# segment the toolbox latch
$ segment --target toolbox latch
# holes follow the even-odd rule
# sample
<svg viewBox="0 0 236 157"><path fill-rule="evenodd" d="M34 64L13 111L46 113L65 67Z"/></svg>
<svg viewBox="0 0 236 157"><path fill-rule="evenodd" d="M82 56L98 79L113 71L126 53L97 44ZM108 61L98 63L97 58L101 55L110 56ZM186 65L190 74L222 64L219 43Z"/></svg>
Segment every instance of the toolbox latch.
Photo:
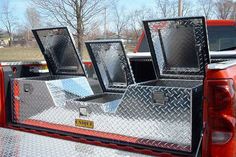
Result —
<svg viewBox="0 0 236 157"><path fill-rule="evenodd" d="M152 103L156 105L165 105L165 103L167 100L168 99L163 92L158 91L154 91L152 94Z"/></svg>

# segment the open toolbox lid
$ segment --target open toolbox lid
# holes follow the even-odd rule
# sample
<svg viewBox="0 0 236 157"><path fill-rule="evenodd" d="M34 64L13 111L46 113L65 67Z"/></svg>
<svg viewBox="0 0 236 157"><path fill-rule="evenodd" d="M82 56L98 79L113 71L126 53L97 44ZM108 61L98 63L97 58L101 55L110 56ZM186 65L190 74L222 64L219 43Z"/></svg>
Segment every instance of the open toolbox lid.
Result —
<svg viewBox="0 0 236 157"><path fill-rule="evenodd" d="M205 17L189 17L187 18L179 18L156 20L148 20L143 22L150 49L151 54L153 59L154 68L156 72L157 78L190 79L203 79L205 72L205 66L210 62L209 58L208 43L205 22Z"/></svg>
<svg viewBox="0 0 236 157"><path fill-rule="evenodd" d="M94 68L97 74L98 79L102 88L104 92L121 92L125 90L127 86L134 83L135 81L133 75L132 70L126 56L124 48L121 40L95 40L93 41L89 41L85 42L87 48L92 62L94 66Z"/></svg>
<svg viewBox="0 0 236 157"><path fill-rule="evenodd" d="M41 51L43 54L48 66L50 72L54 75L74 75L85 76L86 74L80 57L76 50L73 38L67 27L55 27L53 28L33 29L32 31Z"/></svg>

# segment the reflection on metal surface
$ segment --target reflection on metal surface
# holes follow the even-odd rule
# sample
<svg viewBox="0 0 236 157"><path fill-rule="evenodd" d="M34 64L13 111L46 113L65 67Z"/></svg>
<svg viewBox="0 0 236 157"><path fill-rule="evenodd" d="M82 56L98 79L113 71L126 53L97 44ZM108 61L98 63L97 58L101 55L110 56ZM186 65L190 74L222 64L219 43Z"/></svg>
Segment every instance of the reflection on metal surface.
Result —
<svg viewBox="0 0 236 157"><path fill-rule="evenodd" d="M63 74L72 75L84 75L84 71L80 56L79 57L74 44L73 38L69 31L67 27L61 27L59 28L55 28L39 29L33 30L34 35L36 39L48 65L50 71L55 75Z"/></svg>
<svg viewBox="0 0 236 157"><path fill-rule="evenodd" d="M223 70L236 65L236 60L230 60L232 61L227 61L219 63L213 63L208 65L208 69L213 70Z"/></svg>
<svg viewBox="0 0 236 157"><path fill-rule="evenodd" d="M13 112L17 114L18 116L17 120L24 120L34 115L44 111L45 109L49 109L53 107L57 107L59 108L65 106L67 100L73 99L86 96L93 95L93 92L88 82L86 77L81 77L83 76L73 78L64 76L42 76L44 77L30 78L25 78L15 79L12 83L12 91L13 97L12 101L13 105L17 104L18 107L13 106ZM58 118L60 117L58 114ZM13 120L16 121L16 119ZM15 98L20 98L18 99Z"/></svg>
<svg viewBox="0 0 236 157"><path fill-rule="evenodd" d="M174 70L176 68L199 68L198 57L196 53L195 52L195 48L194 31L192 26L187 26L185 27L177 27L176 29L170 28L165 29L167 30L160 30L160 36L162 39L163 45L166 47L164 47L166 58L166 69ZM179 49L175 49L176 45L178 45ZM175 53L171 52L175 50Z"/></svg>
<svg viewBox="0 0 236 157"><path fill-rule="evenodd" d="M207 40L206 32L204 23L205 19L202 17L198 17L194 18L185 18L173 19L161 21L162 20L145 21L144 23L147 36L149 43L150 48L158 77L186 78L190 77L195 78L202 78L205 72L205 67L209 62L209 58Z"/></svg>
<svg viewBox="0 0 236 157"><path fill-rule="evenodd" d="M122 88L124 89L129 85L134 83L134 80L131 68L125 54L123 46L121 41L112 41L114 40L109 41L105 41L97 40L99 41L94 41L86 42L87 47L91 58L94 65L99 79L100 77L100 83L105 89L103 90L119 90L117 89Z"/></svg>
<svg viewBox="0 0 236 157"><path fill-rule="evenodd" d="M53 157L91 157L144 157L148 155L138 154L119 150L102 147L85 144L63 140L27 133L6 129L0 128L0 156L3 157Z"/></svg>

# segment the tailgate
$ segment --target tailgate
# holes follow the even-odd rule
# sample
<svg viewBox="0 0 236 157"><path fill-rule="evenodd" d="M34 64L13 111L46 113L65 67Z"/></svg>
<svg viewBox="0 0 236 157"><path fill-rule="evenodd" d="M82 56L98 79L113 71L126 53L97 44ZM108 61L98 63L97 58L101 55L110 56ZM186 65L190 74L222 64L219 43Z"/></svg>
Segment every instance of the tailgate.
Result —
<svg viewBox="0 0 236 157"><path fill-rule="evenodd" d="M138 154L124 151L120 150L102 147L86 144L69 141L47 137L42 136L29 133L2 128L0 128L0 156L24 157L31 156L31 157L36 156L47 157L51 156L58 157L64 156L63 157L92 157L96 156L109 157L121 157L126 156L133 157L144 157L147 155Z"/></svg>

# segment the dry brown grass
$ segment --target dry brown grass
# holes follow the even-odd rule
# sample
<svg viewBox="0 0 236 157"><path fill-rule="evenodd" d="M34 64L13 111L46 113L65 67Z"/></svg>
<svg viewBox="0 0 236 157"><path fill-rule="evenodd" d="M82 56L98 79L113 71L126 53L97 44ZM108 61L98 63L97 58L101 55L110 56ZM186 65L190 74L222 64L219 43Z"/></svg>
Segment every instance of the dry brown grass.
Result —
<svg viewBox="0 0 236 157"><path fill-rule="evenodd" d="M39 61L44 60L44 58L39 48L33 48L15 47L12 47L8 48L0 48L0 62L5 61ZM83 53L81 55L83 60L90 60L90 58L88 54L87 50L83 50ZM134 48L131 46L127 46L126 49L127 53L129 51L133 51Z"/></svg>
<svg viewBox="0 0 236 157"><path fill-rule="evenodd" d="M41 52L38 48L30 48L16 47L12 47L10 48L0 48L0 62L5 61L39 61L44 60L44 58ZM89 57L86 51L82 56L83 59L88 60L89 58Z"/></svg>
<svg viewBox="0 0 236 157"><path fill-rule="evenodd" d="M33 61L44 60L43 56L38 48L28 48L16 47L12 47L10 48L0 48L0 61Z"/></svg>

